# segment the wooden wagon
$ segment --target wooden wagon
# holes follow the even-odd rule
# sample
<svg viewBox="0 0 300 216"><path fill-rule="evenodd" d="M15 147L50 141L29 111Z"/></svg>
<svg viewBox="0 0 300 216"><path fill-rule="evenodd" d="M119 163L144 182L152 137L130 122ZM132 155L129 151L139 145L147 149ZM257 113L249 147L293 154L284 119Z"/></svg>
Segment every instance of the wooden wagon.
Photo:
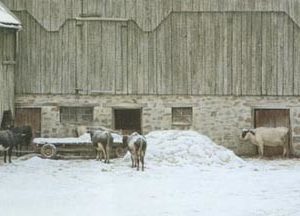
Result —
<svg viewBox="0 0 300 216"><path fill-rule="evenodd" d="M91 142L90 136L89 134L85 134L77 138L73 137L63 138L35 138L33 141L33 147L35 152L41 154L44 158L61 159L74 159L78 158L85 159L96 158L96 152ZM116 158L123 157L126 153L127 149L123 146L122 141L122 136L118 134L113 134L114 140L110 153L110 158Z"/></svg>

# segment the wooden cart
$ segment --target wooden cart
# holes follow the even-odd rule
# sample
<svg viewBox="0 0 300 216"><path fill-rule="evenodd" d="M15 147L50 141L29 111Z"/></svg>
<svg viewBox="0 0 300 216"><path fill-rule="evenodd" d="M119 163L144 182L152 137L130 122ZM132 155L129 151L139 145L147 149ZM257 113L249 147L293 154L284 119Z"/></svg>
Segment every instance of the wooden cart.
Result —
<svg viewBox="0 0 300 216"><path fill-rule="evenodd" d="M41 154L44 158L61 159L77 159L75 158L85 159L96 158L96 152L89 138L71 138L34 138L33 143L34 151ZM125 156L127 150L122 143L122 138L115 139L115 137L120 135L114 133L114 141L110 153L110 158L119 158Z"/></svg>

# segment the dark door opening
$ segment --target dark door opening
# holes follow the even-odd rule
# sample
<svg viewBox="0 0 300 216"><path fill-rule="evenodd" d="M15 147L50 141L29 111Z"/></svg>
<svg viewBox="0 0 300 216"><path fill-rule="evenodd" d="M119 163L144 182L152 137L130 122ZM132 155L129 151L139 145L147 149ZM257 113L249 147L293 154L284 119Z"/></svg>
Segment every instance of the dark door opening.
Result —
<svg viewBox="0 0 300 216"><path fill-rule="evenodd" d="M254 114L254 120L255 118L254 125L256 127L278 127L282 126L290 128L290 113L288 109L255 109ZM264 146L264 155L267 156L273 156L282 155L283 151L283 147L272 147Z"/></svg>
<svg viewBox="0 0 300 216"><path fill-rule="evenodd" d="M130 134L133 132L137 132L141 134L142 133L141 124L141 109L114 109L114 125L116 130L121 130L123 134Z"/></svg>
<svg viewBox="0 0 300 216"><path fill-rule="evenodd" d="M13 126L13 120L12 113L9 109L8 111L5 111L4 110L3 115L1 123L1 128L2 130L7 129L11 126Z"/></svg>
<svg viewBox="0 0 300 216"><path fill-rule="evenodd" d="M41 109L39 108L16 108L15 120L15 126L21 126L28 125L32 127L33 134L33 138L36 137L40 137L41 135Z"/></svg>

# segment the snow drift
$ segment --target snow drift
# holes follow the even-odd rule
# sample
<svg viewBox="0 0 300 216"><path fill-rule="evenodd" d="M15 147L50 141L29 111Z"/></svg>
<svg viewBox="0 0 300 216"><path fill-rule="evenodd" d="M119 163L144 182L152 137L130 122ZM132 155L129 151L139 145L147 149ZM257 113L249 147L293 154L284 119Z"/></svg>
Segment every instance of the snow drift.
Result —
<svg viewBox="0 0 300 216"><path fill-rule="evenodd" d="M172 165L176 166L185 165L193 165L197 166L202 165L227 165L225 164L235 165L239 166L244 164L245 162L231 151L222 146L215 144L211 139L204 135L199 134L198 132L192 131L167 130L165 131L155 131L151 132L146 136L148 145L146 155L145 163L151 163L155 162L164 165Z"/></svg>

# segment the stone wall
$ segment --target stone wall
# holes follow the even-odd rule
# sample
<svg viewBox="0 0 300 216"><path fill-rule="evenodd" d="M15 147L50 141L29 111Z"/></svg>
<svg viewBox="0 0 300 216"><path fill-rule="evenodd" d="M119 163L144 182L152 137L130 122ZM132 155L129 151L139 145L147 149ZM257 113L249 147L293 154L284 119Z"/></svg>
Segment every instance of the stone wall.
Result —
<svg viewBox="0 0 300 216"><path fill-rule="evenodd" d="M195 130L210 137L217 143L233 150L236 154L243 155L251 155L257 153L256 147L247 142L241 142L239 138L242 128L248 128L253 127L253 110L256 108L290 109L290 119L292 131L294 151L296 155L300 155L300 121L300 97L242 97L224 96L220 97L214 96L144 96L137 95L133 96L122 95L116 96L107 95L85 96L61 96L45 95L41 96L37 95L16 96L16 107L42 107L42 116L41 125L42 131L41 136L46 137L64 137L73 135L74 125L60 123L59 106L94 106L94 120L91 124L113 128L113 108L142 108L142 129L144 134L154 130L181 129L188 129ZM172 107L193 107L193 120L191 125L179 126L181 125L172 125Z"/></svg>

